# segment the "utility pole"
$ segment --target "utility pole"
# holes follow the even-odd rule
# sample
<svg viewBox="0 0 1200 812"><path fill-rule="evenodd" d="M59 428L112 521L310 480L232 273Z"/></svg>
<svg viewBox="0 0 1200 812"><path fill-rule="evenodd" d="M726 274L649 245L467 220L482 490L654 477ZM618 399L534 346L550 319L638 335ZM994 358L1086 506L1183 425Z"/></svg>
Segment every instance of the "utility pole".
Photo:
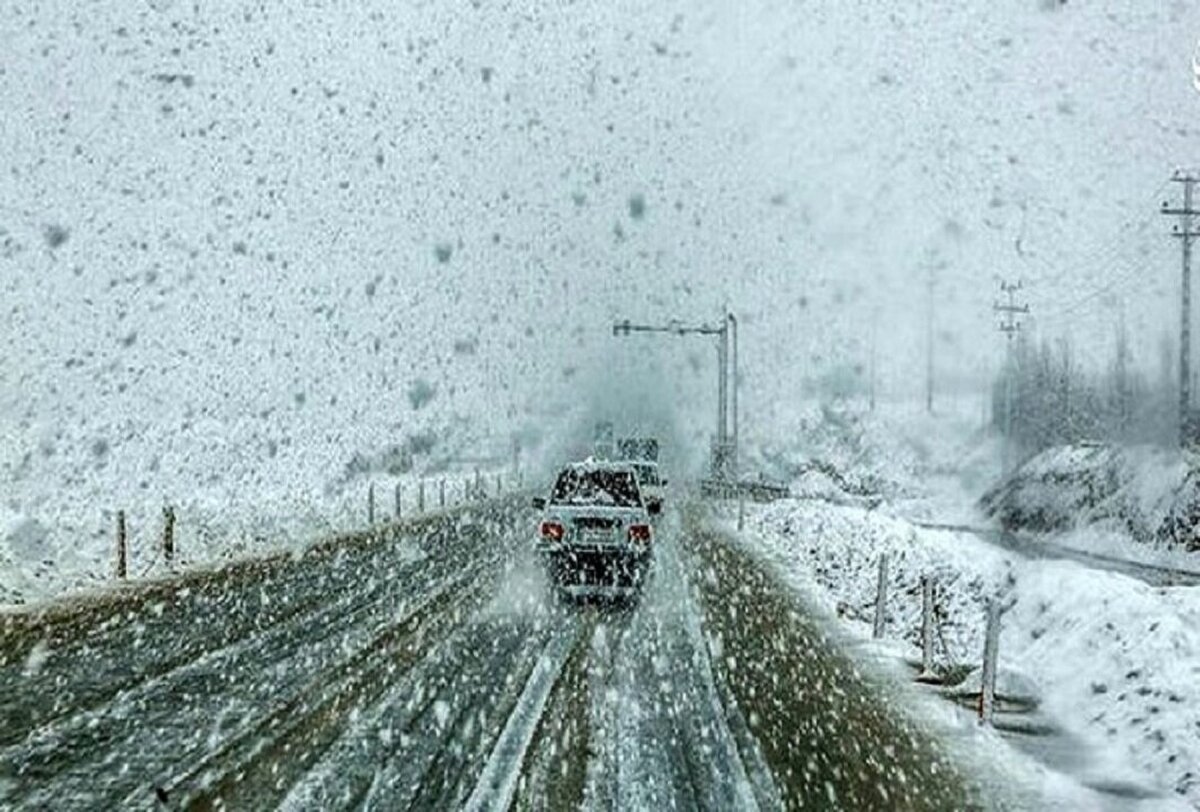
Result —
<svg viewBox="0 0 1200 812"><path fill-rule="evenodd" d="M878 308L875 308L874 317L870 320L869 333L869 382L868 386L869 400L869 409L873 412L876 408L877 366L877 348L876 325L878 321Z"/></svg>
<svg viewBox="0 0 1200 812"><path fill-rule="evenodd" d="M735 476L737 454L736 443L737 436L736 373L736 345L733 352L734 376L732 397L734 418L732 441L729 428L730 396L729 376L731 334L736 335L736 318L726 311L722 315L720 324L683 325L679 320L672 320L665 324L635 324L628 320L614 322L612 329L614 337L627 336L633 333L663 333L681 336L692 334L717 336L718 378L717 431L712 463L712 477L721 480L728 480Z"/></svg>
<svg viewBox="0 0 1200 812"><path fill-rule="evenodd" d="M1170 181L1183 184L1183 207L1171 209L1166 202L1162 203L1160 214L1179 216L1179 223L1172 228L1172 236L1179 238L1182 246L1181 283L1180 358L1179 383L1179 437L1181 448L1191 443L1190 409L1191 389L1190 351L1191 347L1191 294L1190 271L1192 242L1200 233L1194 229L1194 218L1200 211L1193 207L1195 186L1200 177L1194 173L1177 170Z"/></svg>
<svg viewBox="0 0 1200 812"><path fill-rule="evenodd" d="M927 303L926 336L926 411L932 415L933 409L934 379L934 302L935 280L935 265L930 261L927 272Z"/></svg>
<svg viewBox="0 0 1200 812"><path fill-rule="evenodd" d="M995 312L1002 314L1002 320L997 329L1006 336L1005 400L1004 404L1005 438L1004 473L1009 473L1013 466L1012 443L1013 421L1013 381L1014 375L1013 340L1021 327L1018 316L1030 313L1028 304L1018 305L1015 300L1016 294L1022 287L1020 282L1012 283L1001 281L1001 292L1007 296L1007 303L995 302L993 306Z"/></svg>

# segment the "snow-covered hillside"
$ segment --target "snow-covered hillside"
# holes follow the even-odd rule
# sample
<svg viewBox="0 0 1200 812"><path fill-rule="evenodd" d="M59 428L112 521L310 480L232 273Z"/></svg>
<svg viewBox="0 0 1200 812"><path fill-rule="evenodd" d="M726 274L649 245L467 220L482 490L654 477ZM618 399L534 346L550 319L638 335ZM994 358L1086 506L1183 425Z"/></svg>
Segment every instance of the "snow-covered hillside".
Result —
<svg viewBox="0 0 1200 812"><path fill-rule="evenodd" d="M1195 526L1200 510L1200 497L1196 485L1198 462L1193 452L1149 447L1122 448L1096 445L1054 447L1033 457L983 496L982 509L999 521L1014 528L1061 532L1071 536L1120 534L1168 554L1184 555L1200 550Z"/></svg>

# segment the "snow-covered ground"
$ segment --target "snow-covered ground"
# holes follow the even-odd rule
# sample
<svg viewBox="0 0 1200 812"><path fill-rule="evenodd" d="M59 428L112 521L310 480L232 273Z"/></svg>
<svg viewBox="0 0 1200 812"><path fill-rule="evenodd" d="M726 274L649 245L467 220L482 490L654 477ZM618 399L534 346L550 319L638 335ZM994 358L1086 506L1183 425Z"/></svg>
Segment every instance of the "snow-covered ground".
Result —
<svg viewBox="0 0 1200 812"><path fill-rule="evenodd" d="M743 537L801 588L860 634L870 636L879 557L888 555L889 602L885 636L905 643L916 657L920 622L920 577L934 577L941 614L936 654L941 663L973 666L981 660L985 600L997 596L1006 606L1000 648L1001 669L1018 682L1034 686L1044 713L1088 746L1074 776L1086 784L1146 783L1200 806L1200 587L1157 588L1128 577L1064 561L1028 560L993 546L973 534L920 527L912 519L955 522L971 512L975 481L974 453L963 453L977 435L956 430L952 419L935 432L907 412L887 414L857 415L855 427L839 434L851 442L824 443L829 427L809 426L818 441L806 444L801 434L789 450L793 465L814 457L837 459L856 476L876 470L874 459L879 458L878 478L891 483L884 499L867 506L846 493L817 492L798 482L800 497L751 510ZM926 437L931 453L906 457L887 445L877 446L871 436L886 434L886 443L912 447L906 436ZM966 477L958 478L945 460L964 460ZM923 492L921 482L926 474L933 484ZM903 464L888 468L887 459L898 459Z"/></svg>
<svg viewBox="0 0 1200 812"><path fill-rule="evenodd" d="M1096 757L1086 777L1109 780L1126 764L1150 776L1156 784L1200 805L1200 627L1200 588L1160 589L1121 575L1088 569L1072 562L1027 561L999 550L968 534L929 530L858 507L806 501L785 501L751 514L745 538L789 574L795 583L865 635L870 635L879 555L887 554L890 598L886 635L908 641L916 654L920 624L920 577L930 574L935 580L945 645L937 644L939 660L960 666L980 661L985 601L995 594L1015 603L1004 617L1001 644L1001 668L1023 674L1038 687L1045 712L1095 748Z"/></svg>
<svg viewBox="0 0 1200 812"><path fill-rule="evenodd" d="M1142 446L1126 447L1082 445L1054 447L1035 455L982 497L982 510L995 519L1018 529L1040 531L1053 542L1088 551L1181 568L1200 569L1200 542L1196 541L1195 523L1200 516L1200 488L1196 487L1200 460L1193 451Z"/></svg>
<svg viewBox="0 0 1200 812"><path fill-rule="evenodd" d="M174 536L176 555L170 567L160 553L164 503L148 495L107 509L96 510L93 503L71 503L37 519L0 505L0 605L40 602L83 589L93 590L114 582L116 508L126 510L129 578L166 576L171 571L282 551L299 550L334 533L365 528L368 518L369 485L374 484L376 521L394 517L396 490L400 488L401 516L415 515L423 486L426 512L439 509L444 481L446 507L462 504L475 489L475 471L455 471L421 477L363 473L326 490L306 495L257 490L248 493L200 491L189 495L180 483L181 498L170 503L175 512ZM481 485L488 496L517 487L510 471L485 470L480 473Z"/></svg>

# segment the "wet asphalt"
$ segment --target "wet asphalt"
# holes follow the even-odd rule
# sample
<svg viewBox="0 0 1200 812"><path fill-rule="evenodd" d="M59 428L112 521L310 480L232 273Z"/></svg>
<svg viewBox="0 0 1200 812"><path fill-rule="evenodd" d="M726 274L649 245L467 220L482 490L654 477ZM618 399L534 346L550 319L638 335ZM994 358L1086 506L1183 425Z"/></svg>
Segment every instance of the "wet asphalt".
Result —
<svg viewBox="0 0 1200 812"><path fill-rule="evenodd" d="M801 601L778 583L768 567L707 525L701 509L667 517L648 584L635 602L566 603L552 596L526 548L534 516L510 502L395 527L266 566L199 577L54 613L6 619L0 639L0 806L18 809L350 809L448 809L486 802L521 809L964 809L985 806L979 786L955 759L952 747L881 697L888 688L866 675Z"/></svg>

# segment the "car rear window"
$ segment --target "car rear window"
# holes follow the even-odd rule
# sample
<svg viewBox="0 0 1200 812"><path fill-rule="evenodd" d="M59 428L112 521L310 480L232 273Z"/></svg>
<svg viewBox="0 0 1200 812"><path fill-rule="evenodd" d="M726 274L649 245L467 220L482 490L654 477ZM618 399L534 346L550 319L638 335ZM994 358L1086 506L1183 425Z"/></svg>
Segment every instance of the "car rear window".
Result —
<svg viewBox="0 0 1200 812"><path fill-rule="evenodd" d="M657 468L654 466L644 465L646 466L637 466L638 477L641 484L651 486L657 486L659 483Z"/></svg>
<svg viewBox="0 0 1200 812"><path fill-rule="evenodd" d="M625 471L568 469L561 472L554 486L551 498L551 503L563 505L601 505L621 507L641 507L641 501L636 481L631 471Z"/></svg>

